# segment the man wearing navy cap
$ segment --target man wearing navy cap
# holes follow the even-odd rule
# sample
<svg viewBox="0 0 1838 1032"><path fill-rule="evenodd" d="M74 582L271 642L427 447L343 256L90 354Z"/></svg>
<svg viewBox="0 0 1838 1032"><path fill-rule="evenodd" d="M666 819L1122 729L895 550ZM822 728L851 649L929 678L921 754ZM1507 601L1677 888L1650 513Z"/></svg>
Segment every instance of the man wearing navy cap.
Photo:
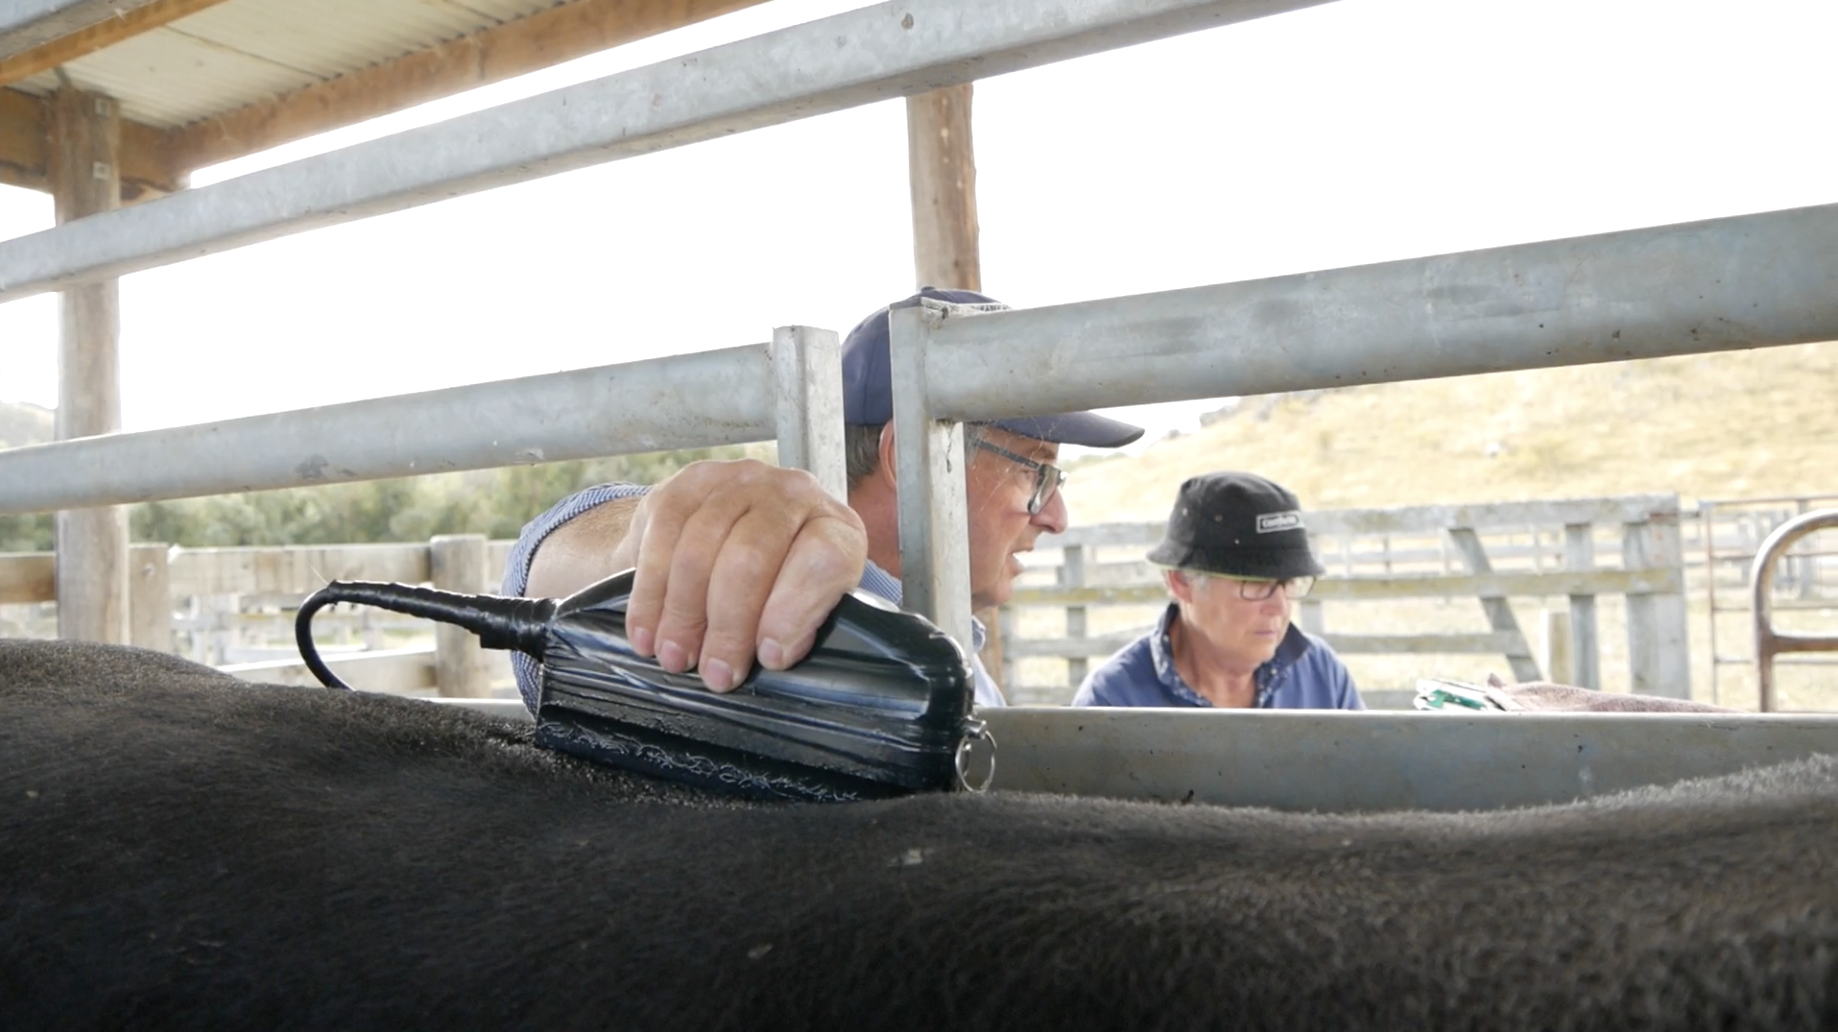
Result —
<svg viewBox="0 0 1838 1032"><path fill-rule="evenodd" d="M1350 673L1325 643L1290 624L1290 602L1307 594L1323 569L1312 552L1296 495L1254 473L1221 472L1191 478L1182 484L1163 539L1148 555L1150 562L1162 567L1172 601L1155 627L1091 672L1075 696L1073 705L1172 707L1364 709Z"/></svg>
<svg viewBox="0 0 1838 1032"><path fill-rule="evenodd" d="M819 625L844 592L857 586L898 603L901 595L889 353L889 308L933 301L1004 308L978 292L924 288L919 294L871 314L849 333L842 346L848 505L825 494L811 475L750 460L694 463L654 488L604 484L571 496L526 526L510 556L502 591L509 595L558 598L628 567L638 568L626 623L633 647L675 673L694 668L713 691L731 691L755 663L781 670L810 651ZM1144 430L1091 412L966 425L966 492L972 602L977 610L1005 602L1021 569L1018 553L1030 550L1039 534L1062 532L1068 519L1055 460L1061 443L1114 448L1136 440ZM1003 705L1001 693L973 655L977 705ZM535 709L536 667L526 660L515 664L526 704ZM981 648L984 629L976 624L974 647Z"/></svg>

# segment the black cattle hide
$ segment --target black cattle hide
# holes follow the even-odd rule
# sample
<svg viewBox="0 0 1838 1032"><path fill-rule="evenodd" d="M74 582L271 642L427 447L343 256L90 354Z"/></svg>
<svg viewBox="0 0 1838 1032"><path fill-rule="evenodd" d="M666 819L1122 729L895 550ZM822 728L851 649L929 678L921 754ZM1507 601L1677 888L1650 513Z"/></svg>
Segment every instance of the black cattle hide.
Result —
<svg viewBox="0 0 1838 1032"><path fill-rule="evenodd" d="M937 795L845 806L734 804L536 749L526 729L451 709L372 695L247 686L182 660L132 650L0 642L0 1026L6 1029L384 1029L767 1028L1464 1029L1831 1028L1838 1025L1838 764L1822 760L1563 806L1478 815L1316 816L1019 795Z"/></svg>

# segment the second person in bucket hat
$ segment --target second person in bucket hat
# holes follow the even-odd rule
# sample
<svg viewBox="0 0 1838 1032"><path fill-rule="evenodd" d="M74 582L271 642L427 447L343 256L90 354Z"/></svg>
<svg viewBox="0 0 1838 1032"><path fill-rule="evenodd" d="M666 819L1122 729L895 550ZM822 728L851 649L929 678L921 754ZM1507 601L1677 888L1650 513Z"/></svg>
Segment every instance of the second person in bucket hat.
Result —
<svg viewBox="0 0 1838 1032"><path fill-rule="evenodd" d="M1173 707L1364 709L1350 673L1327 645L1291 623L1291 602L1306 595L1323 569L1313 553L1297 496L1265 478L1245 472L1216 472L1192 478L1182 484L1163 539L1147 557L1162 569L1172 600L1155 627L1117 653L1086 677L1073 705Z"/></svg>

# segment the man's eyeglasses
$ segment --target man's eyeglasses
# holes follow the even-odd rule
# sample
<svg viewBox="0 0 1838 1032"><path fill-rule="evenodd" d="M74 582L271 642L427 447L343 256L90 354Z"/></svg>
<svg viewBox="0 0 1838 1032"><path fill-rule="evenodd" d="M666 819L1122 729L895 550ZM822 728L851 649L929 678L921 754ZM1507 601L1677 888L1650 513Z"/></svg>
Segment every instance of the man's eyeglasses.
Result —
<svg viewBox="0 0 1838 1032"><path fill-rule="evenodd" d="M1033 490L1027 505L1027 510L1030 516L1037 514L1065 481L1067 475L1056 466L1018 454L985 441L976 437L972 442L973 446L1006 459L1033 471L1035 478Z"/></svg>

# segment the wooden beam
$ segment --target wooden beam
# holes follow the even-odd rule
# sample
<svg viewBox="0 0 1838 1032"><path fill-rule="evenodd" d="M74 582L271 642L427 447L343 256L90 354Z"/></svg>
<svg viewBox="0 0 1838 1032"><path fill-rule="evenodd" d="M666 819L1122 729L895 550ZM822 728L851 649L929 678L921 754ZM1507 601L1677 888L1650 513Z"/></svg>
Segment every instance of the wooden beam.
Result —
<svg viewBox="0 0 1838 1032"><path fill-rule="evenodd" d="M159 0L9 0L0 7L0 58L7 58L129 13L134 9Z"/></svg>
<svg viewBox="0 0 1838 1032"><path fill-rule="evenodd" d="M0 184L51 192L46 143L50 124L48 101L11 89L0 88ZM184 186L184 177L168 162L166 135L161 129L122 119L118 155L123 202L130 202L177 191Z"/></svg>
<svg viewBox="0 0 1838 1032"><path fill-rule="evenodd" d="M45 104L37 98L9 89L0 88L0 184L45 191L50 189L46 176L46 145L47 125Z"/></svg>
<svg viewBox="0 0 1838 1032"><path fill-rule="evenodd" d="M152 0L124 12L118 13L65 35L58 36L27 50L0 59L0 86L18 82L213 6L225 0Z"/></svg>
<svg viewBox="0 0 1838 1032"><path fill-rule="evenodd" d="M757 4L765 0L576 0L442 44L194 123L169 133L168 152L172 167L186 172L532 71Z"/></svg>

